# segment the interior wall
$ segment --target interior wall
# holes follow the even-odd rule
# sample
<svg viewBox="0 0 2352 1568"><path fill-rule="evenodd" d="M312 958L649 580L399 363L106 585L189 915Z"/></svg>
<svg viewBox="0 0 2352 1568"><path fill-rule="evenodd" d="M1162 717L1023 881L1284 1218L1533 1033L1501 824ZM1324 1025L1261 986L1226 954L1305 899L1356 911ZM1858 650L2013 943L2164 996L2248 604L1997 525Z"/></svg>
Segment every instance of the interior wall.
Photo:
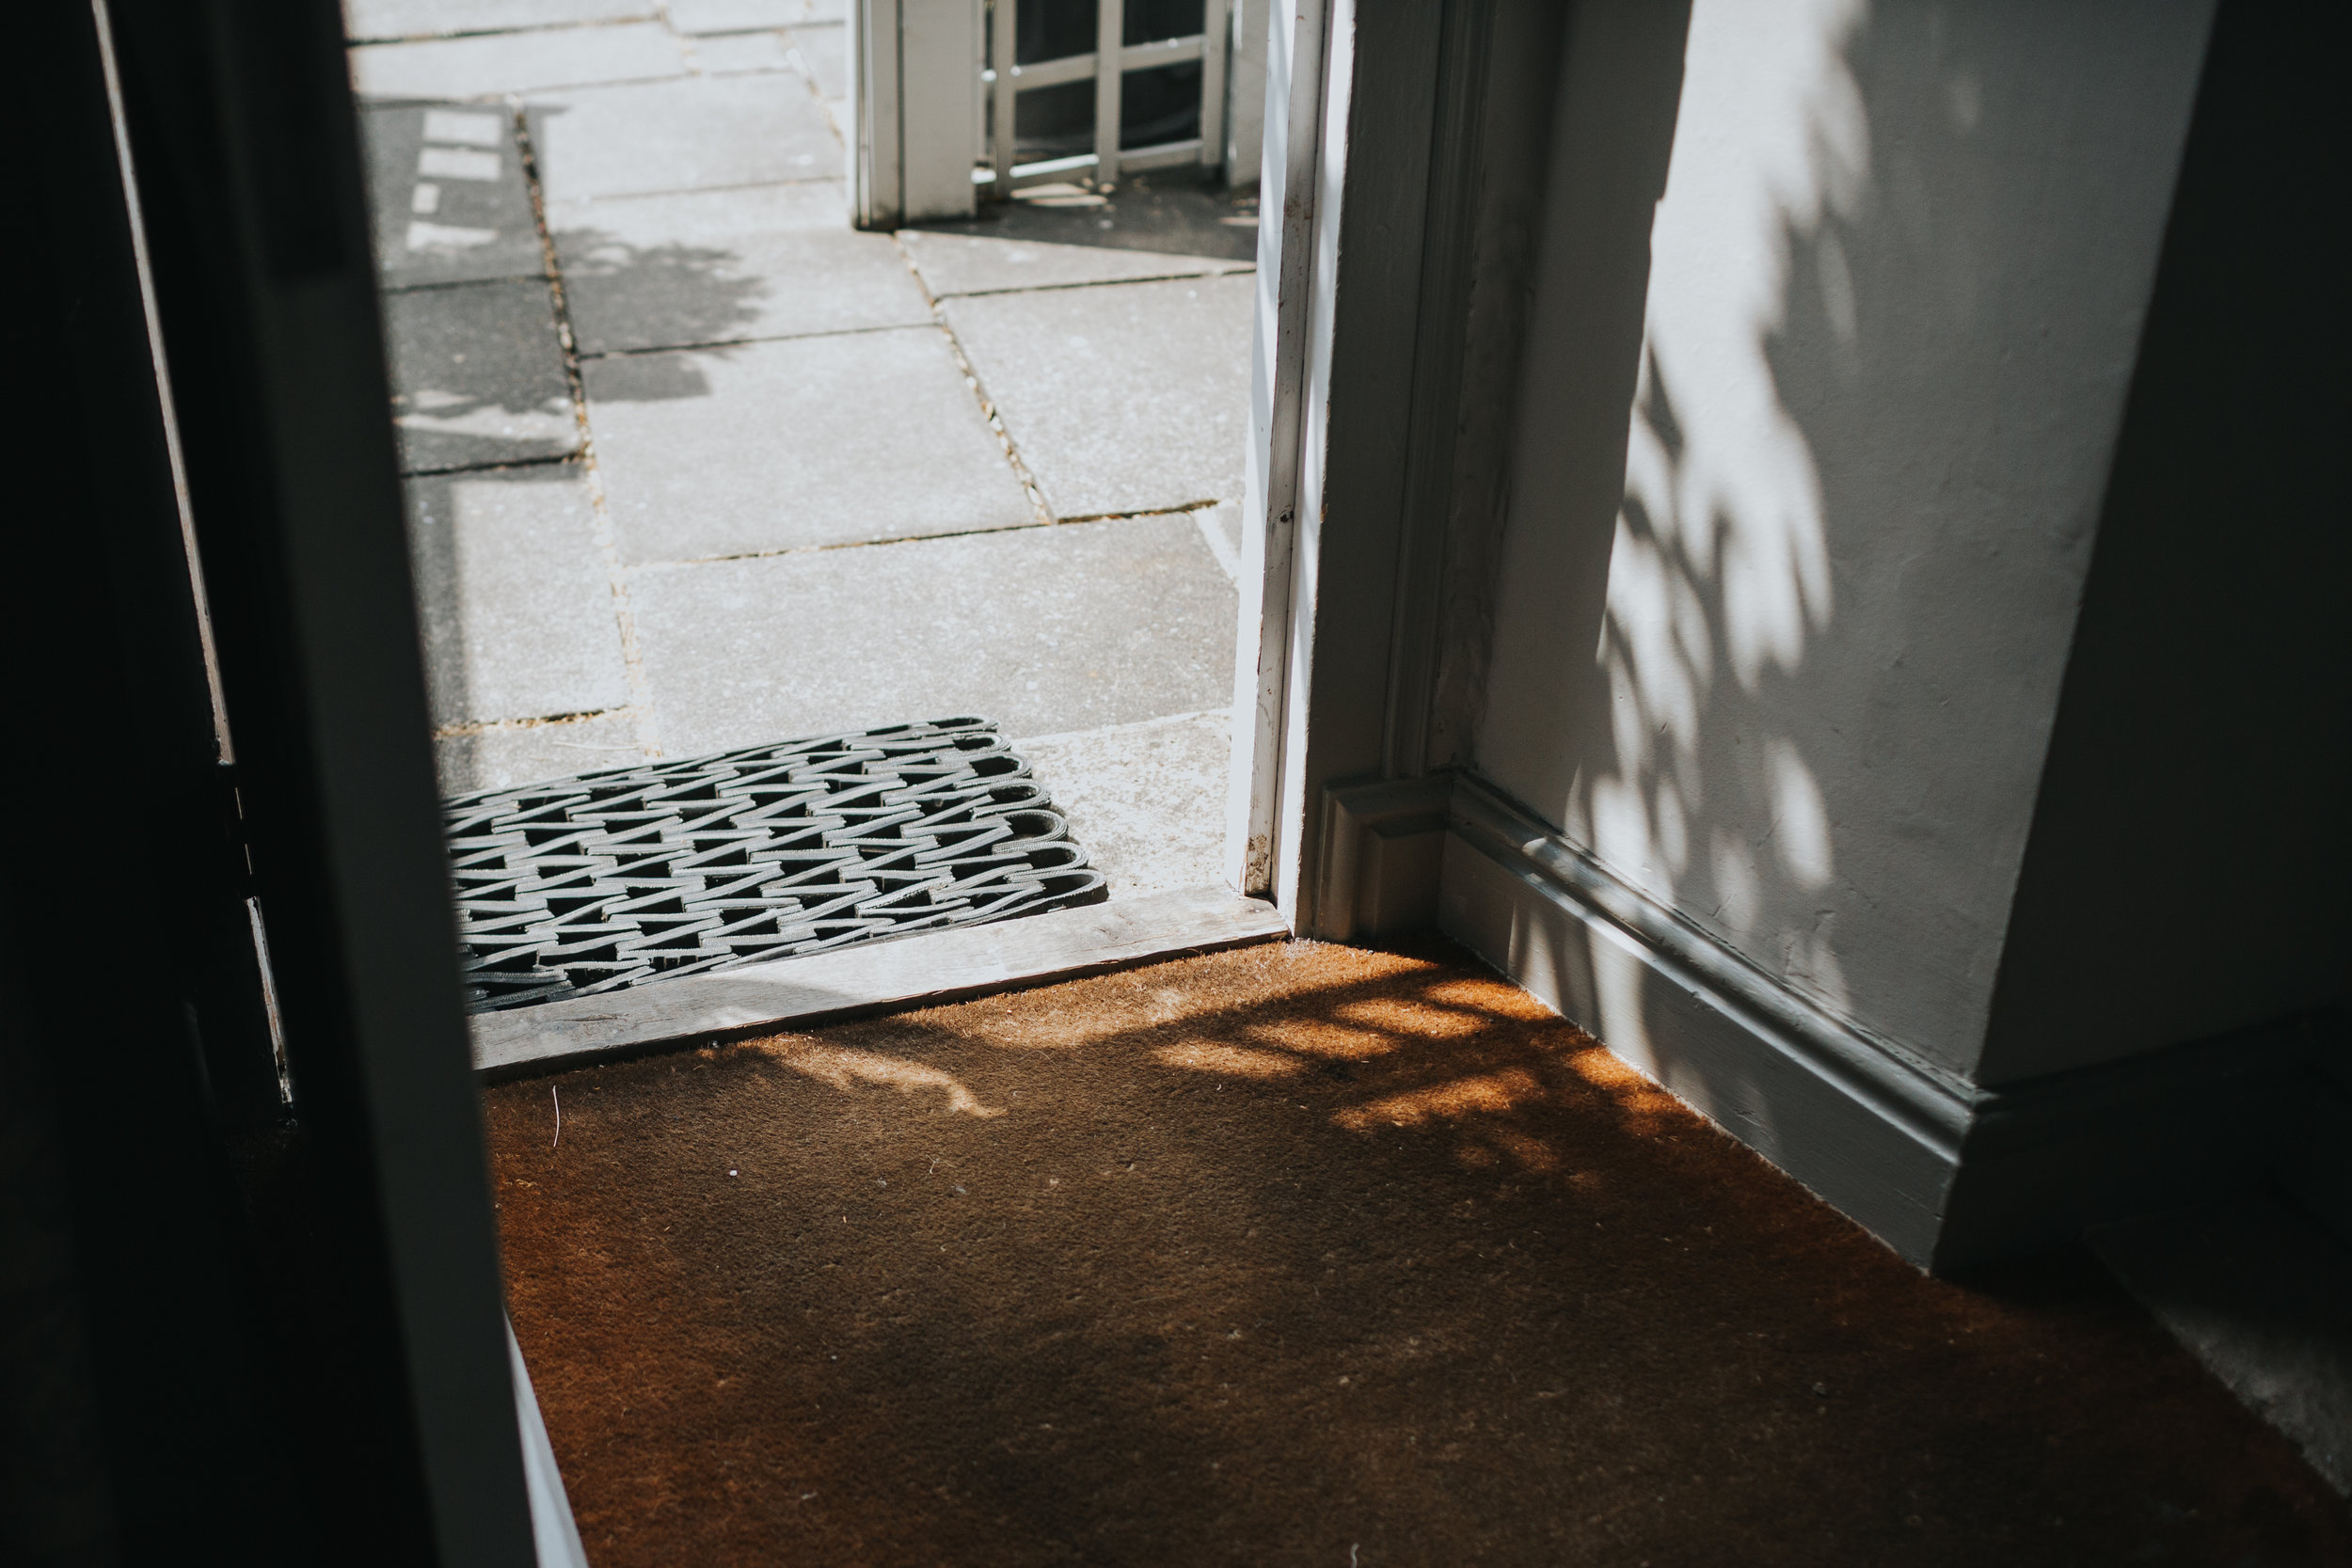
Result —
<svg viewBox="0 0 2352 1568"><path fill-rule="evenodd" d="M1500 555L1495 635L1475 766L1571 839L1780 981L1883 1039L1961 1073L1975 1069L2211 17L2211 0L1958 6L1913 0L1696 0L1688 16L1633 0L1587 0L1571 16Z"/></svg>
<svg viewBox="0 0 2352 1568"><path fill-rule="evenodd" d="M2352 506L2344 467L2344 331L2313 328L2341 317L2341 261L2318 192L2344 189L2347 170L2331 81L2341 25L2298 8L2225 3L2217 22L2012 915L1980 1075L1988 1084L2030 1077L2264 1023L2347 998L2352 916L2342 891L2352 879L2352 619L2343 601L2352 572Z"/></svg>

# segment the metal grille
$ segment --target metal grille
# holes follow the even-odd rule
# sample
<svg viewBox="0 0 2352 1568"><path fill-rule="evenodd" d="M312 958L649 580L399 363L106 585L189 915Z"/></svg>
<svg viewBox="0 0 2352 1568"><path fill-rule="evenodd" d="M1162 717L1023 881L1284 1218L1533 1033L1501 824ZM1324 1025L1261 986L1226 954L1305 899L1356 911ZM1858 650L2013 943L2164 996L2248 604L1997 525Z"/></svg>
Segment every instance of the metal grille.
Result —
<svg viewBox="0 0 2352 1568"><path fill-rule="evenodd" d="M1009 752L989 721L961 718L779 743L462 796L445 803L470 1010L486 1011L616 990L668 976L716 972L770 959L1101 901L1107 888L1022 759Z"/></svg>

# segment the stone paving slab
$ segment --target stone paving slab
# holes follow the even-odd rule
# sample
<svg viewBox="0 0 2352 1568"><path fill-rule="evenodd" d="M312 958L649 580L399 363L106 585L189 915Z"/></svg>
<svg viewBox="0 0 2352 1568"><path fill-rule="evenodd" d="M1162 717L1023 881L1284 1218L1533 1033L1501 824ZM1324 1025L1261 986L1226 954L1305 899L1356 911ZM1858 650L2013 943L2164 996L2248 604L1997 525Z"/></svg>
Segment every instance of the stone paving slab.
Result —
<svg viewBox="0 0 2352 1568"><path fill-rule="evenodd" d="M417 477L405 484L409 536L435 726L550 717L608 709L627 704L628 690L611 581L596 545L587 483L574 464Z"/></svg>
<svg viewBox="0 0 2352 1568"><path fill-rule="evenodd" d="M793 48L797 50L823 98L829 102L846 101L850 93L850 77L848 30L844 24L821 24L794 27L787 36Z"/></svg>
<svg viewBox="0 0 2352 1568"><path fill-rule="evenodd" d="M548 286L542 280L508 280L453 285L389 294L383 300L395 418L405 472L489 466L569 454L580 449L581 438L565 374Z"/></svg>
<svg viewBox="0 0 2352 1568"><path fill-rule="evenodd" d="M945 302L946 315L1014 442L1058 517L1111 515L1237 499L1242 496L1255 277L1235 276L959 298Z"/></svg>
<svg viewBox="0 0 2352 1568"><path fill-rule="evenodd" d="M1217 710L1067 735L1016 739L1011 743L1070 822L1072 834L1107 879L1113 899L1223 882L1224 844L1232 724L1230 710Z"/></svg>
<svg viewBox="0 0 2352 1568"><path fill-rule="evenodd" d="M936 328L922 327L588 360L583 374L607 502L627 562L685 561L857 541L1020 527L1036 516Z"/></svg>
<svg viewBox="0 0 2352 1568"><path fill-rule="evenodd" d="M380 283L386 288L545 275L545 262L511 118L501 110L421 106L371 107L361 115Z"/></svg>
<svg viewBox="0 0 2352 1568"><path fill-rule="evenodd" d="M789 38L780 30L751 33L716 35L694 38L691 45L694 61L699 71L715 75L764 72L791 72L798 69L791 55Z"/></svg>
<svg viewBox="0 0 2352 1568"><path fill-rule="evenodd" d="M898 325L929 325L930 308L890 237L849 229L844 187L836 181L558 204L548 212L577 343L583 354L684 346Z"/></svg>
<svg viewBox="0 0 2352 1568"><path fill-rule="evenodd" d="M942 297L1076 285L1222 274L1249 270L1249 263L1221 258L1029 241L910 229L899 234L932 294Z"/></svg>
<svg viewBox="0 0 2352 1568"><path fill-rule="evenodd" d="M562 26L598 22L658 20L659 6L652 0L343 0L346 38L358 42Z"/></svg>
<svg viewBox="0 0 2352 1568"><path fill-rule="evenodd" d="M920 232L1031 244L1144 253L1181 258L1212 258L1241 268L1255 265L1259 201L1254 192L1233 192L1204 183L1198 171L1168 169L1134 175L1110 193L1094 192L1072 183L1042 184L1020 190L1009 203L986 203L973 218L931 221L919 226Z"/></svg>
<svg viewBox="0 0 2352 1568"><path fill-rule="evenodd" d="M349 51L354 85L362 100L468 100L607 83L638 82L685 75L685 56L675 39L658 24L646 23L361 46Z"/></svg>
<svg viewBox="0 0 2352 1568"><path fill-rule="evenodd" d="M632 577L631 596L665 747L675 755L910 719L975 714L997 720L1008 735L1057 734L1208 708L1231 701L1236 598L1187 516L1025 529L985 535L648 570Z"/></svg>
<svg viewBox="0 0 2352 1568"><path fill-rule="evenodd" d="M672 25L682 34L714 34L769 29L815 21L845 21L847 0L669 0L667 10Z"/></svg>
<svg viewBox="0 0 2352 1568"><path fill-rule="evenodd" d="M501 788L630 764L644 756L635 740L635 719L629 714L611 714L559 723L526 725L437 736L435 742L439 788L445 797L484 789Z"/></svg>
<svg viewBox="0 0 2352 1568"><path fill-rule="evenodd" d="M821 108L794 75L709 77L581 90L536 100L531 107L530 120L545 197L550 202L842 177L842 152Z"/></svg>

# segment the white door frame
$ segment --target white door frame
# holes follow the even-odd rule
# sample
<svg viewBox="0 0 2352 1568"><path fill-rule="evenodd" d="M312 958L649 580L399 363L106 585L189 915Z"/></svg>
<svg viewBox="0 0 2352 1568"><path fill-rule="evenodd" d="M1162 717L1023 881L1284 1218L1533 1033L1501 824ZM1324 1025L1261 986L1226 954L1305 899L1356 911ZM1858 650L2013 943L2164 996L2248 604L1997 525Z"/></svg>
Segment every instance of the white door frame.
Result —
<svg viewBox="0 0 2352 1568"><path fill-rule="evenodd" d="M981 100L977 62L981 55L979 7L974 0L854 0L850 8L851 60L848 160L853 225L864 230L889 230L910 222L972 216L977 207L972 168ZM907 91L909 83L922 83L922 91Z"/></svg>
<svg viewBox="0 0 2352 1568"><path fill-rule="evenodd" d="M1259 245L1225 874L1242 893L1273 900L1293 931L1333 939L1414 920L1434 902L1443 790L1429 736L1447 612L1438 586L1449 560L1471 240L1489 182L1478 142L1489 62L1556 24L1555 0L1269 0L1233 11L1266 35ZM856 0L855 221L866 228L971 213L984 93L977 0ZM960 93L905 93L919 71L924 82L957 80ZM1099 0L1106 24L1120 0Z"/></svg>
<svg viewBox="0 0 2352 1568"><path fill-rule="evenodd" d="M1205 0L1203 32L1194 36L1122 43L1124 0L1097 0L1097 48L1091 53L1013 67L1016 0L1004 0L991 10L987 0L852 0L850 22L851 50L849 169L853 223L864 230L891 229L906 223L973 216L981 186L995 199L1025 185L1085 178L1108 190L1126 173L1194 165L1224 169L1229 182L1247 184L1261 157L1256 105L1240 103L1260 61L1243 0ZM1200 132L1197 137L1150 148L1122 150L1119 142L1125 73L1190 60L1202 66ZM1089 153L1023 166L1014 165L1014 107L1019 93L1086 79L1095 84L1095 146ZM993 135L993 157L983 157Z"/></svg>
<svg viewBox="0 0 2352 1568"><path fill-rule="evenodd" d="M1435 898L1436 790L1425 738L1446 527L1467 282L1468 204L1457 198L1476 171L1476 107L1493 17L1517 0L1282 0L1270 19L1257 300L1226 870L1242 892L1273 899L1295 932L1339 940L1398 918L1364 919L1363 866L1381 850L1366 834L1409 821L1421 834L1426 899Z"/></svg>

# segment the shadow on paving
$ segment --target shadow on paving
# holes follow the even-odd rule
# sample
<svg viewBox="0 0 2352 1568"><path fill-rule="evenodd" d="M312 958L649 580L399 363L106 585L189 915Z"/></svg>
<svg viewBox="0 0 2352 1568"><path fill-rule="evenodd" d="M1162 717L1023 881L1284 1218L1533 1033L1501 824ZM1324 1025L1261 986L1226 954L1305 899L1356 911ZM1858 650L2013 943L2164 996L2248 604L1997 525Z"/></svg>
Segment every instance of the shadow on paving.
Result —
<svg viewBox="0 0 2352 1568"><path fill-rule="evenodd" d="M1208 185L1191 177L1131 177L1106 197L1066 186L1041 187L1006 203L985 205L975 219L926 223L910 226L920 230L1014 241L1047 243L1210 258L1241 263L1255 261L1258 206L1255 188L1238 193Z"/></svg>
<svg viewBox="0 0 2352 1568"><path fill-rule="evenodd" d="M2077 1255L1960 1283L1927 1279L1515 989L1437 942L1394 954L1296 942L1198 958L965 1005L501 1085L486 1097L513 1310L590 1552L596 1562L1417 1563L1912 1563L2343 1560L2352 1543L2345 1505Z"/></svg>
<svg viewBox="0 0 2352 1568"><path fill-rule="evenodd" d="M633 338L652 348L721 346L744 337L760 316L757 306L773 292L770 279L757 276L722 276L741 261L738 254L723 247L671 243L639 246L596 228L560 230L555 235L568 299L577 317L581 296L591 297L601 315L628 320Z"/></svg>

